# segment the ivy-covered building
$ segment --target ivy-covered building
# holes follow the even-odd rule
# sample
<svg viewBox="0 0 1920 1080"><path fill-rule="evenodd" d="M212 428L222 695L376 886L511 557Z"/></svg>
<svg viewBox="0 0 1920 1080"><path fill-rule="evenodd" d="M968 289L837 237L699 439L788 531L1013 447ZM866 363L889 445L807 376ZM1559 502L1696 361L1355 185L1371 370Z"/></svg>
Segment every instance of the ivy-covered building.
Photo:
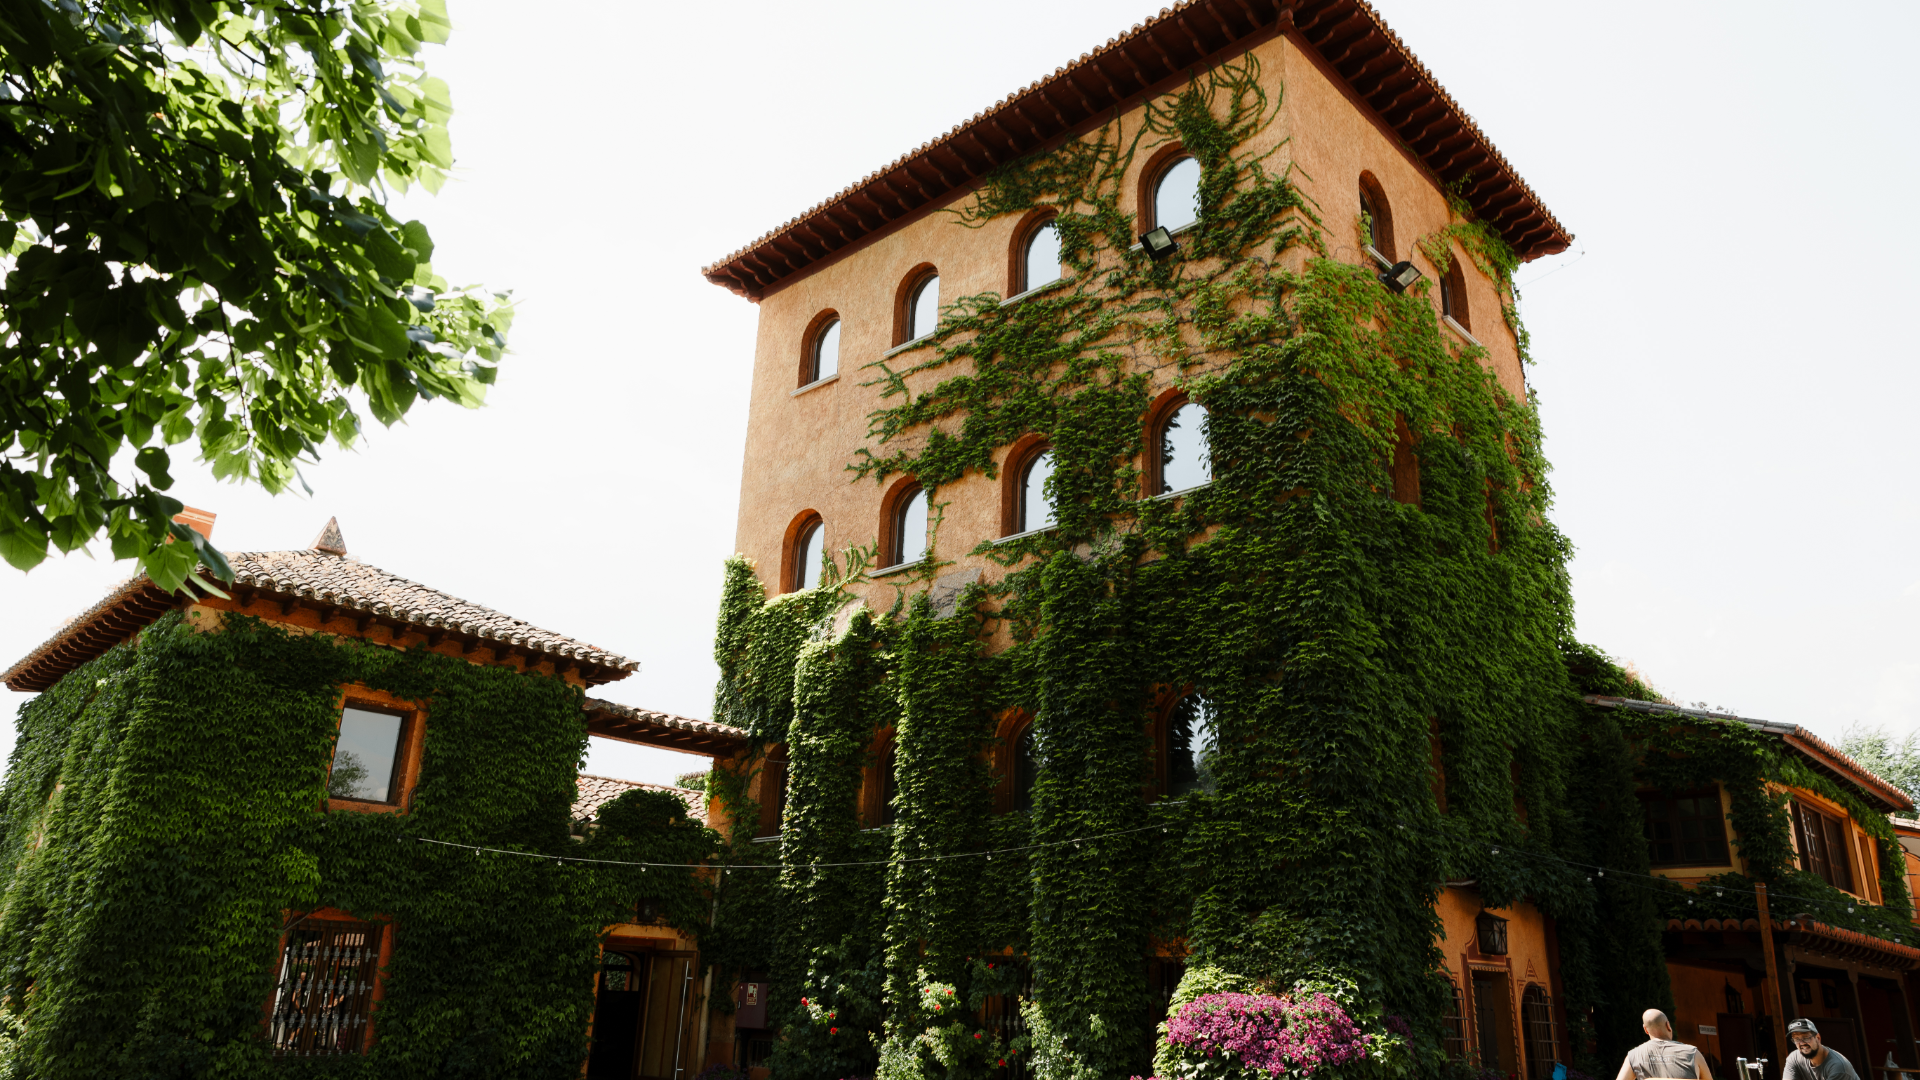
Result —
<svg viewBox="0 0 1920 1080"><path fill-rule="evenodd" d="M1665 758L1705 728L1752 759L1686 785L1724 784L1731 805L1772 807L1728 841L1765 849L1735 870L1746 884L1790 881L1795 894L1874 906L1883 936L1907 933L1905 885L1881 871L1865 893L1805 880L1781 842L1786 789L1849 807L1851 827L1881 840L1879 789L1858 777L1800 783L1801 760L1735 723L1693 717L1667 726L1597 699L1653 696L1574 634L1565 538L1557 531L1512 275L1523 262L1566 249L1570 234L1379 15L1359 0L1187 0L1014 94L705 269L707 277L759 306L737 538L718 625L716 719L747 731L752 745L709 782L735 864L719 897L712 957L766 1003L732 1028L741 1062L784 1080L1122 1077L1175 1066L1153 1034L1170 1009L1211 991L1329 987L1373 1039L1373 1067L1428 1076L1480 1067L1546 1080L1558 1065L1611 1075L1649 1006L1672 1007L1680 970L1749 971L1736 942L1693 951L1680 885L1652 872L1647 811L1681 774Z"/></svg>
<svg viewBox="0 0 1920 1080"><path fill-rule="evenodd" d="M700 864L714 847L686 792L577 777L590 733L712 755L737 753L743 733L584 696L637 668L632 660L386 572L351 556L332 521L310 549L228 554L236 576L227 597L168 595L142 576L125 582L4 673L9 688L40 693L22 708L0 805L0 978L8 1075L38 1078L121 1076L518 1077L672 1077L703 1062L708 981L697 937L711 910L692 871L646 871L635 863ZM207 532L212 515L182 518Z"/></svg>
<svg viewBox="0 0 1920 1080"><path fill-rule="evenodd" d="M1907 854L1896 814L1915 809L1907 795L1802 727L1621 697L1588 695L1587 704L1615 713L1635 750L1635 777L1679 1038L1696 1043L1718 1064L1760 1056L1779 1063L1789 1048L1784 1024L1801 1016L1815 1020L1825 1041L1858 1066L1920 1066L1914 1035L1920 932L1914 924Z"/></svg>

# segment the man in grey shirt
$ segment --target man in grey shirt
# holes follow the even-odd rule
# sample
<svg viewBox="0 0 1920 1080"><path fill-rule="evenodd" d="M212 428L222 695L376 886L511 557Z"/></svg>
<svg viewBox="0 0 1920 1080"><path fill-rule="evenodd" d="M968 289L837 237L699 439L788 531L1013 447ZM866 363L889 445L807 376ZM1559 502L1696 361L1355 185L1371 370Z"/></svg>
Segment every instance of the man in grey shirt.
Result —
<svg viewBox="0 0 1920 1080"><path fill-rule="evenodd" d="M1814 1023L1807 1019L1796 1019L1788 1024L1787 1031L1796 1049L1789 1054L1783 1067L1782 1080L1859 1080L1858 1074L1845 1057L1835 1050L1825 1047Z"/></svg>
<svg viewBox="0 0 1920 1080"><path fill-rule="evenodd" d="M1710 1068L1695 1046L1672 1040L1673 1030L1668 1018L1661 1010L1649 1009L1643 1013L1643 1030L1649 1037L1648 1041L1629 1051L1615 1080L1712 1080Z"/></svg>

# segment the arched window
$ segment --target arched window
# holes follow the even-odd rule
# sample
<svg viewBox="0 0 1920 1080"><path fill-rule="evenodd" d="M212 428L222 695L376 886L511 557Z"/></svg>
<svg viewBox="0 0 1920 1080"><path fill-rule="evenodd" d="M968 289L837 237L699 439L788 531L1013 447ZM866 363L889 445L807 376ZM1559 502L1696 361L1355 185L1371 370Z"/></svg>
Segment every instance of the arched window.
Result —
<svg viewBox="0 0 1920 1080"><path fill-rule="evenodd" d="M913 341L932 333L938 326L940 306L939 277L937 273L930 273L916 282L910 292L907 305L907 322L906 341Z"/></svg>
<svg viewBox="0 0 1920 1080"><path fill-rule="evenodd" d="M809 349L810 361L803 386L837 374L840 351L841 324L837 317L831 317L815 331Z"/></svg>
<svg viewBox="0 0 1920 1080"><path fill-rule="evenodd" d="M810 515L802 521L792 543L788 583L788 591L801 591L814 588L820 584L823 560L824 536L823 522L816 516Z"/></svg>
<svg viewBox="0 0 1920 1080"><path fill-rule="evenodd" d="M1524 990L1522 1000L1522 1017L1527 1055L1527 1075L1530 1080L1551 1080L1558 1055L1553 1016L1552 999L1539 984L1529 984Z"/></svg>
<svg viewBox="0 0 1920 1080"><path fill-rule="evenodd" d="M1211 700L1197 692L1184 695L1169 711L1164 728L1163 759L1165 763L1165 790L1168 798L1179 799L1197 791L1211 793L1217 788L1213 768L1217 735L1216 710Z"/></svg>
<svg viewBox="0 0 1920 1080"><path fill-rule="evenodd" d="M1199 161L1191 156L1180 156L1162 168L1154 184L1152 226L1174 231L1195 223L1199 219L1201 172Z"/></svg>
<svg viewBox="0 0 1920 1080"><path fill-rule="evenodd" d="M1372 173L1362 172L1358 182L1359 202L1368 244L1389 263L1396 262L1393 231L1392 212L1382 187Z"/></svg>
<svg viewBox="0 0 1920 1080"><path fill-rule="evenodd" d="M1025 234L1020 262L1020 277L1015 283L1015 293L1021 293L1046 285L1063 277L1061 238L1057 226L1051 219Z"/></svg>
<svg viewBox="0 0 1920 1080"><path fill-rule="evenodd" d="M1018 811L1031 811L1033 807L1033 797L1038 768L1035 746L1035 728L1030 722L1016 738L1013 749L1011 774L1012 788L1011 809Z"/></svg>
<svg viewBox="0 0 1920 1080"><path fill-rule="evenodd" d="M1181 491L1209 483L1212 478L1212 455L1206 427L1207 411L1200 404L1189 401L1176 407L1161 424L1155 440L1158 451L1156 466L1157 494Z"/></svg>
<svg viewBox="0 0 1920 1080"><path fill-rule="evenodd" d="M1453 319L1460 327L1471 331L1471 321L1467 302L1465 276L1460 256L1456 255L1451 259L1447 272L1441 276L1439 284L1443 315Z"/></svg>
<svg viewBox="0 0 1920 1080"><path fill-rule="evenodd" d="M895 804L899 791L897 772L897 755L894 747L890 742L880 765L880 803L878 809L878 825L889 826L897 821Z"/></svg>
<svg viewBox="0 0 1920 1080"><path fill-rule="evenodd" d="M1054 465L1051 450L1047 449L1034 454L1024 465L1019 482L1017 510L1014 533L1018 533L1051 527L1056 523L1055 512L1044 487L1052 474Z"/></svg>
<svg viewBox="0 0 1920 1080"><path fill-rule="evenodd" d="M925 488L915 487L896 496L890 539L890 567L918 562L925 558L928 548L929 498Z"/></svg>

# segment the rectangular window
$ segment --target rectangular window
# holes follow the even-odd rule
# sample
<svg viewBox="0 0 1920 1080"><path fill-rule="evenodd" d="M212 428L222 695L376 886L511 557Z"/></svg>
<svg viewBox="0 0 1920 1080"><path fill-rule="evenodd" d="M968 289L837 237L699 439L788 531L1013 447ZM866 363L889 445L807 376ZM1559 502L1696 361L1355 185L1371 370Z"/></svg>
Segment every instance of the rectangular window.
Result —
<svg viewBox="0 0 1920 1080"><path fill-rule="evenodd" d="M1641 792L1645 833L1650 847L1650 863L1654 866L1714 866L1731 865L1722 805L1716 788L1702 791L1675 793Z"/></svg>
<svg viewBox="0 0 1920 1080"><path fill-rule="evenodd" d="M269 1029L273 1055L277 1057L335 1057L361 1054L365 1051L381 931L378 925L358 922L306 920L288 932L280 964Z"/></svg>
<svg viewBox="0 0 1920 1080"><path fill-rule="evenodd" d="M1789 805L1801 857L1801 868L1838 888L1851 892L1854 886L1848 849L1848 828L1844 819L1830 817L1797 800Z"/></svg>
<svg viewBox="0 0 1920 1080"><path fill-rule="evenodd" d="M332 798L378 803L398 803L404 716L347 706L343 710L328 786L328 795Z"/></svg>

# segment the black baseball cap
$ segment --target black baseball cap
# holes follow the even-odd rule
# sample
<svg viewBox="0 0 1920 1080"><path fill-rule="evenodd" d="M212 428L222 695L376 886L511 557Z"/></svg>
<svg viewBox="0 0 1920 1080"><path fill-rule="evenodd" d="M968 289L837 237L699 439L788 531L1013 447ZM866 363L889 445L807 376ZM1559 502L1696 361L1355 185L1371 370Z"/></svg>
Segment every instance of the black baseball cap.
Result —
<svg viewBox="0 0 1920 1080"><path fill-rule="evenodd" d="M1819 1034L1818 1030L1814 1023L1808 1019L1802 1018L1791 1021L1787 1026L1787 1031L1790 1036L1795 1033L1805 1033L1815 1035Z"/></svg>

